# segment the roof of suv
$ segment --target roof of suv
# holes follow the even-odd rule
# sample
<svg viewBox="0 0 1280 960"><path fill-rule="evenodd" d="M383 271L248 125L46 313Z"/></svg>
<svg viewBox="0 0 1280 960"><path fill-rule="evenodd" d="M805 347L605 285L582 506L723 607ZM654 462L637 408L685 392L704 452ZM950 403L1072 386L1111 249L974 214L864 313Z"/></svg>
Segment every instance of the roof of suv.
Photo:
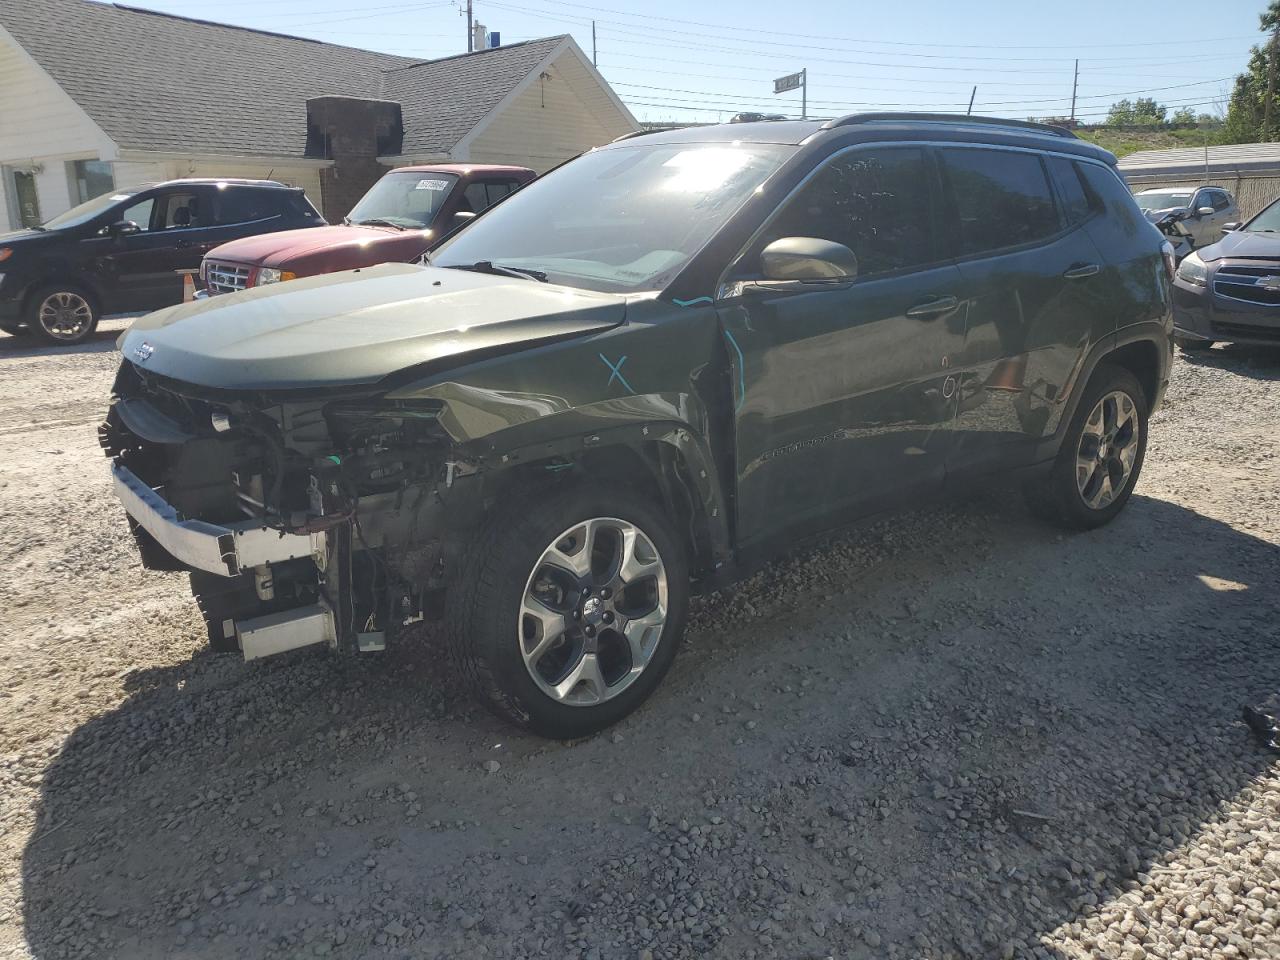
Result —
<svg viewBox="0 0 1280 960"><path fill-rule="evenodd" d="M399 167L393 168L392 172L396 173L413 172L436 172L451 173L463 175L477 171L485 173L521 175L534 172L526 167L511 165L457 163L437 163Z"/></svg>
<svg viewBox="0 0 1280 960"><path fill-rule="evenodd" d="M629 135L613 143L622 145L636 138L646 143L680 143L738 141L756 143L802 145L838 137L844 142L895 140L921 140L942 139L955 141L1015 145L1079 154L1115 164L1115 158L1110 152L1080 139L1064 128L1024 121L974 116L959 116L919 113L865 113L828 120L797 120L736 123L661 130Z"/></svg>
<svg viewBox="0 0 1280 960"><path fill-rule="evenodd" d="M211 185L224 184L288 190L296 189L278 181L228 177L200 177L196 178L181 178L159 181L150 181L137 184L130 189L136 190L185 185Z"/></svg>

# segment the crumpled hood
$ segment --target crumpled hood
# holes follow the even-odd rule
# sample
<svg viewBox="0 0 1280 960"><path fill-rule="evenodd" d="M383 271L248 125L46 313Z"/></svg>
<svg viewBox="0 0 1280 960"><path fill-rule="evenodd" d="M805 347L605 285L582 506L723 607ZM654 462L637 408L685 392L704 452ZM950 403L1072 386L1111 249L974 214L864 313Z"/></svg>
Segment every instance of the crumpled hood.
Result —
<svg viewBox="0 0 1280 960"><path fill-rule="evenodd" d="M1208 262L1229 258L1253 258L1280 261L1280 234L1257 232L1233 231L1224 235L1222 239L1215 243L1196 250L1203 261Z"/></svg>
<svg viewBox="0 0 1280 960"><path fill-rule="evenodd" d="M1143 214L1149 222L1155 223L1171 213L1180 212L1187 212L1188 208L1181 206L1176 206L1159 209L1142 209Z"/></svg>
<svg viewBox="0 0 1280 960"><path fill-rule="evenodd" d="M278 390L373 383L404 368L484 351L531 346L542 341L603 330L624 322L626 298L502 276L397 263L294 281L169 307L139 319L118 343L125 358L145 370L191 384L222 389Z"/></svg>

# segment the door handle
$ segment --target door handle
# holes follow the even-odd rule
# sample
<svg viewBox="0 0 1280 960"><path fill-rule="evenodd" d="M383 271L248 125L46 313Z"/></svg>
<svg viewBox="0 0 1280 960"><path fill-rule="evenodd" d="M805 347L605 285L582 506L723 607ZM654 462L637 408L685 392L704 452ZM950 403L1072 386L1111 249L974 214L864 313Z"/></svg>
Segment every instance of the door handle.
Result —
<svg viewBox="0 0 1280 960"><path fill-rule="evenodd" d="M1101 271L1099 264L1087 264L1070 268L1063 274L1063 278L1068 280L1088 278L1097 274Z"/></svg>
<svg viewBox="0 0 1280 960"><path fill-rule="evenodd" d="M940 296L909 308L906 312L906 317L925 320L931 319L952 311L958 307L960 301L954 296Z"/></svg>

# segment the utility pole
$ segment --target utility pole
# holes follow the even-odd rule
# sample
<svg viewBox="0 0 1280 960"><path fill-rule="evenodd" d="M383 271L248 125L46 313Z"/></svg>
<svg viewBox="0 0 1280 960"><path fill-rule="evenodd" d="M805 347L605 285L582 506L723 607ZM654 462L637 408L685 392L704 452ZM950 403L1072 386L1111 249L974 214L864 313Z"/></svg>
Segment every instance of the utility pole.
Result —
<svg viewBox="0 0 1280 960"><path fill-rule="evenodd" d="M807 68L803 68L801 72L802 106L802 120L807 120Z"/></svg>
<svg viewBox="0 0 1280 960"><path fill-rule="evenodd" d="M1075 118L1078 84L1079 60L1076 58L1075 63L1073 81L1073 87L1070 117L1073 127L1075 122Z"/></svg>
<svg viewBox="0 0 1280 960"><path fill-rule="evenodd" d="M593 67L598 66L597 59L596 25L596 21L592 19L592 57Z"/></svg>
<svg viewBox="0 0 1280 960"><path fill-rule="evenodd" d="M471 0L467 0L466 5L467 53L474 52L473 4Z"/></svg>
<svg viewBox="0 0 1280 960"><path fill-rule="evenodd" d="M1280 20L1273 28L1271 40L1269 45L1267 89L1264 105L1263 142L1269 142L1273 139L1272 124L1272 103L1274 96L1276 84L1276 61L1278 49L1280 45Z"/></svg>
<svg viewBox="0 0 1280 960"><path fill-rule="evenodd" d="M966 114L967 115L971 115L976 95L977 85L974 85L972 89L971 96Z"/></svg>

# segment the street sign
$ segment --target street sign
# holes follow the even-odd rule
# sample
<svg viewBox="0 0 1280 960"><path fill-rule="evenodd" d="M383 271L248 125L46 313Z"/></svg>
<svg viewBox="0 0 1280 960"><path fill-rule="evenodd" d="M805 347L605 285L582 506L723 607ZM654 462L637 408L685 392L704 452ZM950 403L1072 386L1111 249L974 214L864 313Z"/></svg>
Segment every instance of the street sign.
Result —
<svg viewBox="0 0 1280 960"><path fill-rule="evenodd" d="M803 71L775 79L774 84L774 90L775 94L798 89L802 86L803 75Z"/></svg>

